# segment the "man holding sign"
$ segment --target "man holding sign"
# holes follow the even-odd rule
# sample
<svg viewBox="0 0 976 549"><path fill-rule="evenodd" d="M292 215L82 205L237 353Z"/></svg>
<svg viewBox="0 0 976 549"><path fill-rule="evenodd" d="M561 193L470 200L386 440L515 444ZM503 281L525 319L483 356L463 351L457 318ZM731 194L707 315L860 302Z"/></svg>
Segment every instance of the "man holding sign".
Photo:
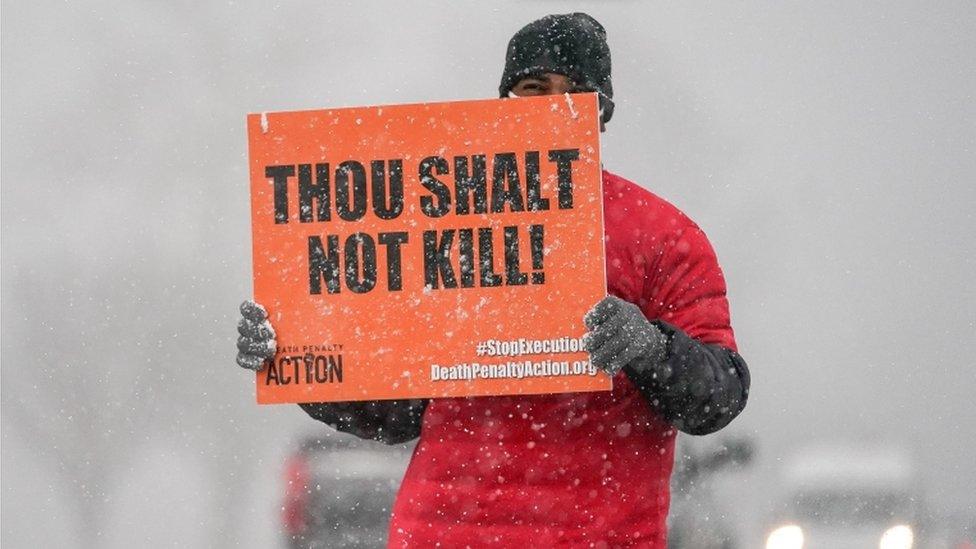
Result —
<svg viewBox="0 0 976 549"><path fill-rule="evenodd" d="M491 161L495 184L481 197L477 183L478 155L456 155L454 164L430 155L417 165L418 185L427 190L416 206L398 202L404 169L392 159L373 161L374 203L378 190L386 193L372 226L354 196L345 196L335 214L361 229L347 236L308 236L309 293L350 300L383 284L389 296L421 311L427 302L458 323L473 315L477 356L547 355L556 359L434 364L438 357L431 353L428 385L415 383L416 373L405 366L402 379L376 374L384 382L360 389L373 401L309 402L301 396L356 394L343 376L342 354L323 342L322 359L289 359L276 336L275 327L290 326L288 311L268 310L252 301L241 306L238 365L259 371L259 401L298 402L312 417L360 437L394 444L420 437L393 510L389 546L636 546L664 548L675 431L704 435L725 427L745 407L750 381L747 365L736 352L723 276L705 234L677 208L635 184L599 168L597 151L588 157L586 147L494 154ZM585 14L549 15L524 27L510 40L500 90L507 119L541 109L568 113L572 120L552 127L552 140L573 132L574 120L586 119L584 100L595 92L600 129L613 115L609 51L603 26ZM508 341L485 339L496 323L482 320L479 303L465 303L465 291L502 286L513 295L570 306L585 299L585 335ZM312 180L354 190L360 170L364 186L366 167L345 162L334 172L307 164L271 164L282 159L274 153L251 167L274 183L276 205L266 232L304 217L329 220L329 212L287 211L288 189L323 192ZM569 256L580 273L594 272L592 249L574 250L573 225L561 226L561 216L586 216L589 175L602 180L602 199L595 202L603 221L605 292L582 279L574 293L572 272L551 273L549 264ZM353 310L334 300L320 322L340 331L347 315L383 315L382 311ZM390 229L381 214L427 228L420 236ZM466 177L457 176L455 190L465 188L464 202L437 178L463 168ZM501 218L476 229L456 220L470 213ZM422 266L412 275L406 258L411 245L424 250ZM399 127L398 111L385 113L381 128ZM425 280L420 294L410 294L409 280ZM510 317L520 317L527 303L511 303ZM276 294L255 282L257 299ZM590 361L557 360L583 351ZM401 336L412 341L421 333L404 327ZM385 247L386 266L377 266L376 253ZM582 365L597 367L609 376L595 376ZM458 299L456 309L445 309L448 299ZM444 345L449 345L453 330L446 328ZM381 348L369 356L386 361ZM575 230L584 247L587 235Z"/></svg>

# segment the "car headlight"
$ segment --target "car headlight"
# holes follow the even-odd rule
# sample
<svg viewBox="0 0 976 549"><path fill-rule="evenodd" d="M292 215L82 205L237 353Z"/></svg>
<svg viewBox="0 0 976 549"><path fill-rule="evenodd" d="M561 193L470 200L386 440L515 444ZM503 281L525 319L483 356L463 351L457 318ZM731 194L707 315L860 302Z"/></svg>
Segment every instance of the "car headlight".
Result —
<svg viewBox="0 0 976 549"><path fill-rule="evenodd" d="M880 540L879 549L911 549L913 545L913 531L908 525L897 525L885 531Z"/></svg>
<svg viewBox="0 0 976 549"><path fill-rule="evenodd" d="M766 549L802 549L804 542L803 530L798 525L784 525L773 530L768 536L766 544Z"/></svg>

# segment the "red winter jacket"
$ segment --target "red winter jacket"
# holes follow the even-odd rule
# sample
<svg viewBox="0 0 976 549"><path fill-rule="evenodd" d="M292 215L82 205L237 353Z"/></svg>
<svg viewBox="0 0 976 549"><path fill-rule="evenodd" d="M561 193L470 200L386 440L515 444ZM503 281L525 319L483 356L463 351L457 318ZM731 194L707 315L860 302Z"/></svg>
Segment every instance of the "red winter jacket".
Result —
<svg viewBox="0 0 976 549"><path fill-rule="evenodd" d="M665 548L670 476L673 463L675 429L668 424L693 415L688 395L701 395L692 376L677 391L632 380L632 373L619 372L611 392L523 396L434 399L426 406L418 443L398 495L390 529L390 547L612 547L623 546ZM649 319L656 319L672 339L671 363L677 380L684 371L700 372L697 362L715 362L717 371L729 366L713 356L724 353L737 359L735 340L730 326L725 284L714 253L703 232L677 208L624 178L603 172L608 292L638 305ZM739 388L722 412L733 417L744 404L749 375L742 362L738 376Z"/></svg>

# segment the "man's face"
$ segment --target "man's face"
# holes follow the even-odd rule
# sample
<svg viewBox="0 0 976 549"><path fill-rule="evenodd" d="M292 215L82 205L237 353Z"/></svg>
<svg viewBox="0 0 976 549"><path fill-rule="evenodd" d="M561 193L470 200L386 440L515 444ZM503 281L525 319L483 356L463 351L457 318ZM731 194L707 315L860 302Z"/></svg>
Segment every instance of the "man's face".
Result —
<svg viewBox="0 0 976 549"><path fill-rule="evenodd" d="M515 84L511 89L511 93L519 97L550 95L560 95L566 93L584 93L592 90L587 90L579 87L574 81L565 75L554 73L543 73L545 74L530 76L522 79ZM600 132L605 131L605 125L602 119L602 109L600 115Z"/></svg>
<svg viewBox="0 0 976 549"><path fill-rule="evenodd" d="M511 92L520 97L550 95L558 95L566 93L575 93L581 91L570 78L564 75L555 73L543 73L545 74L531 76L524 78L516 83L512 88Z"/></svg>

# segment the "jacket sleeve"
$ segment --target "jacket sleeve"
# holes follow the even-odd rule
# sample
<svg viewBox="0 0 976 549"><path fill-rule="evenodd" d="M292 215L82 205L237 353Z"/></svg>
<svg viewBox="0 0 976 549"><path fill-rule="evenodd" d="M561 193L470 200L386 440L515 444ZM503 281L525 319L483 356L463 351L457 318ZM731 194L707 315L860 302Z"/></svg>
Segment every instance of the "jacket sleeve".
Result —
<svg viewBox="0 0 976 549"><path fill-rule="evenodd" d="M661 321L653 322L669 340L667 352L662 368L638 370L629 365L625 371L652 406L659 411L666 420L682 432L694 435L710 434L728 425L745 407L750 385L750 375L746 363L738 353L719 345L705 344L692 338L681 330ZM656 372L663 372L663 380L657 377Z"/></svg>
<svg viewBox="0 0 976 549"><path fill-rule="evenodd" d="M377 441L392 445L409 441L420 436L422 417L429 400L381 400L377 401L327 403L300 403L299 406L314 419L321 421L340 431L352 434L360 438Z"/></svg>
<svg viewBox="0 0 976 549"><path fill-rule="evenodd" d="M703 435L717 431L731 422L746 406L751 379L748 366L738 353L731 326L725 281L714 252L704 233L690 221L688 226L665 240L660 252L648 264L649 270L644 279L642 310L666 336L668 341L666 355L660 367L643 369L628 367L624 370L651 405L679 430L688 434Z"/></svg>

